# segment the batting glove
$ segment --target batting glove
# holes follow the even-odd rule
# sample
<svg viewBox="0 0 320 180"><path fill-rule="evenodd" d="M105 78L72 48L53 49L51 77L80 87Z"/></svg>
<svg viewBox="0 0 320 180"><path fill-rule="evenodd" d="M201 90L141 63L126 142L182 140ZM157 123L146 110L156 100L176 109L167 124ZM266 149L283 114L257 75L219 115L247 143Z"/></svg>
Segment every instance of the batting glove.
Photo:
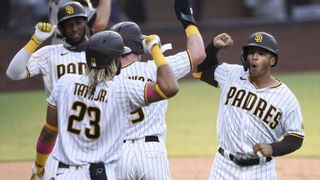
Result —
<svg viewBox="0 0 320 180"><path fill-rule="evenodd" d="M161 44L159 36L155 35L150 35L148 36L144 36L144 39L142 43L143 44L143 48L145 53L151 54L151 50L154 45L158 45L161 49Z"/></svg>
<svg viewBox="0 0 320 180"><path fill-rule="evenodd" d="M36 42L36 43L40 45L41 44L46 40L51 37L53 33L55 28L52 24L43 22L39 22L35 27L35 31L32 37L32 40Z"/></svg>
<svg viewBox="0 0 320 180"><path fill-rule="evenodd" d="M193 11L192 9L190 0L175 0L174 7L177 18L181 23L183 26L185 30L187 26L191 24L196 26L196 23L193 15Z"/></svg>
<svg viewBox="0 0 320 180"><path fill-rule="evenodd" d="M31 180L54 180L54 176L53 176L49 173L46 171L45 170L43 167L38 167L37 165L33 165L32 169L32 173Z"/></svg>

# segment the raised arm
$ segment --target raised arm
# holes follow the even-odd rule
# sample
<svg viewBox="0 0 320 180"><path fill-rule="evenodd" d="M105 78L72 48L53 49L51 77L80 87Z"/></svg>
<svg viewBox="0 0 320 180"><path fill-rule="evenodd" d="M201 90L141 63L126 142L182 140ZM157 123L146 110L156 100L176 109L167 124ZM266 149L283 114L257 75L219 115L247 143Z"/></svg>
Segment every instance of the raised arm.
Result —
<svg viewBox="0 0 320 180"><path fill-rule="evenodd" d="M161 43L160 42L160 38L156 35L149 35L151 36L146 36L143 44L145 52L150 53L152 57L155 61L157 68L157 78L156 82L149 82L146 89L146 97L148 103L150 103L158 101L172 97L178 92L178 84L176 79L162 52L160 48Z"/></svg>
<svg viewBox="0 0 320 180"><path fill-rule="evenodd" d="M27 63L31 56L34 51L46 40L53 34L54 28L50 23L46 23L40 22L35 26L35 31L31 38L28 42L14 57L10 63L7 69L6 74L9 78L13 80L17 80L24 79L28 77L28 72L26 68Z"/></svg>
<svg viewBox="0 0 320 180"><path fill-rule="evenodd" d="M205 51L203 40L201 35L197 27L195 20L193 16L190 0L175 0L174 8L178 20L180 21L184 28L187 36L187 49L189 52L193 67L195 67L203 61L206 56Z"/></svg>
<svg viewBox="0 0 320 180"><path fill-rule="evenodd" d="M111 0L99 0L99 3L96 9L96 18L94 22L93 21L93 26L92 26L94 31L96 32L100 31L105 30L108 24L110 18L111 10Z"/></svg>
<svg viewBox="0 0 320 180"><path fill-rule="evenodd" d="M197 66L197 72L192 74L194 77L199 79L202 81L206 82L206 83L215 87L218 87L218 85L214 78L214 73L215 69L219 64L218 58L217 57L217 53L218 53L220 49L227 48L233 45L233 41L231 37L227 33L223 33L214 37L213 41L209 43L209 44L206 48L206 54L207 56L204 61Z"/></svg>

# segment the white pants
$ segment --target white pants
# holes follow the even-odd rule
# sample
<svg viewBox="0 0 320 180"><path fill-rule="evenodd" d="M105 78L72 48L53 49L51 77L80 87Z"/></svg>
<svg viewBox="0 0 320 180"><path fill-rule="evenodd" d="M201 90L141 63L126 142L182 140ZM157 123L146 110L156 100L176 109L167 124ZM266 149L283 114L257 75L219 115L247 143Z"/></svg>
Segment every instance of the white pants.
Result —
<svg viewBox="0 0 320 180"><path fill-rule="evenodd" d="M144 138L140 139L131 142L130 140L123 144L123 153L121 158L117 167L117 180L142 180L140 179L147 180L170 180L170 174L169 165L166 148L164 142L145 142Z"/></svg>
<svg viewBox="0 0 320 180"><path fill-rule="evenodd" d="M276 178L275 164L274 160L272 160L268 162L263 165L257 165L244 167L236 164L227 157L223 156L218 152L217 152L214 159L210 175L209 180L275 180Z"/></svg>
<svg viewBox="0 0 320 180"><path fill-rule="evenodd" d="M55 180L90 180L89 165L84 166L80 168L76 168L72 166L69 167L71 168L58 168L58 163L60 162L56 159L51 155L50 155L45 165L45 169L47 172L55 177ZM108 180L116 180L115 169L115 164L105 164L105 168Z"/></svg>

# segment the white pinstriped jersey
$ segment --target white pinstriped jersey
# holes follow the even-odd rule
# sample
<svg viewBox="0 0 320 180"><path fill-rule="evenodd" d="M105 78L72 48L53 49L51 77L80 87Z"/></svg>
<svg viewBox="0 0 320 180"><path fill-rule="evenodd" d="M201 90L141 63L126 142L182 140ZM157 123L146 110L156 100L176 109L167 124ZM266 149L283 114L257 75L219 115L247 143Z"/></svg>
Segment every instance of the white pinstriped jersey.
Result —
<svg viewBox="0 0 320 180"><path fill-rule="evenodd" d="M88 77L84 75L74 75L70 74L62 77L57 83L51 95L48 99L48 103L57 107L58 117L58 134L59 140L57 144L57 149L53 155L58 160L70 165L85 165L89 163L100 162L115 162L119 158L121 153L122 141L124 134L125 123L129 116L127 112L145 105L145 83L138 81L125 80L121 81L110 81L99 84L96 89L94 96L90 96L88 92Z"/></svg>
<svg viewBox="0 0 320 180"><path fill-rule="evenodd" d="M217 128L219 145L234 154L249 157L255 156L252 148L255 143L269 143L278 142L280 137L285 135L292 134L300 136L304 136L304 133L302 129L302 115L298 101L294 95L284 83L280 83L277 86L260 89L256 89L255 85L248 80L248 73L244 71L243 66L224 63L215 68L215 78L218 82L221 89L220 106L219 104Z"/></svg>
<svg viewBox="0 0 320 180"><path fill-rule="evenodd" d="M68 50L61 44L57 45L51 45L41 48L32 54L27 64L27 68L29 73L29 76L32 77L39 74L42 74L45 89L47 96L49 96L55 84L59 78L65 74L69 73L76 74L84 74L85 72L86 64L85 53L84 51L80 52L73 52Z"/></svg>
<svg viewBox="0 0 320 180"><path fill-rule="evenodd" d="M163 100L138 109L132 113L132 117L129 123L129 127L126 131L125 139L135 139L144 137L150 135L156 135L161 138L165 139L166 134L166 130L165 115L167 108L167 100ZM136 62L129 65L121 69L121 73L114 79L121 79L126 78L135 80L145 82L149 80L156 81L157 68L154 61L149 61L145 62ZM183 77L191 71L191 64L188 53L186 51L170 56L166 57L167 60L176 78L179 79Z"/></svg>

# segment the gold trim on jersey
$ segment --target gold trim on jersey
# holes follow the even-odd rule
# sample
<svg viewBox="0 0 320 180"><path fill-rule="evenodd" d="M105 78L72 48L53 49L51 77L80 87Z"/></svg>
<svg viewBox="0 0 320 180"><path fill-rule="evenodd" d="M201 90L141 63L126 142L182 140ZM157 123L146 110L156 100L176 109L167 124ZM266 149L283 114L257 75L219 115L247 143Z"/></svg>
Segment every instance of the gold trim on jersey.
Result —
<svg viewBox="0 0 320 180"><path fill-rule="evenodd" d="M193 63L190 51L188 49L186 50L189 58L191 71L192 71L194 67L193 68Z"/></svg>
<svg viewBox="0 0 320 180"><path fill-rule="evenodd" d="M54 126L47 123L47 120L44 125L44 127L45 127L50 130L56 132L58 131L58 128Z"/></svg>
<svg viewBox="0 0 320 180"><path fill-rule="evenodd" d="M56 106L52 105L53 104L48 103L48 107L49 107L55 110L57 109Z"/></svg>
<svg viewBox="0 0 320 180"><path fill-rule="evenodd" d="M149 104L147 96L147 90L149 86L149 83L152 81L147 81L149 82L146 82L144 90L144 100L146 105L150 105Z"/></svg>
<svg viewBox="0 0 320 180"><path fill-rule="evenodd" d="M168 98L165 94L161 89L157 83L156 84L156 90L158 94L159 94L162 99L168 99Z"/></svg>
<svg viewBox="0 0 320 180"><path fill-rule="evenodd" d="M287 135L288 136L292 136L303 139L305 137L302 135L292 133Z"/></svg>
<svg viewBox="0 0 320 180"><path fill-rule="evenodd" d="M27 66L26 68L27 74L27 78L31 77L30 76L30 72Z"/></svg>

